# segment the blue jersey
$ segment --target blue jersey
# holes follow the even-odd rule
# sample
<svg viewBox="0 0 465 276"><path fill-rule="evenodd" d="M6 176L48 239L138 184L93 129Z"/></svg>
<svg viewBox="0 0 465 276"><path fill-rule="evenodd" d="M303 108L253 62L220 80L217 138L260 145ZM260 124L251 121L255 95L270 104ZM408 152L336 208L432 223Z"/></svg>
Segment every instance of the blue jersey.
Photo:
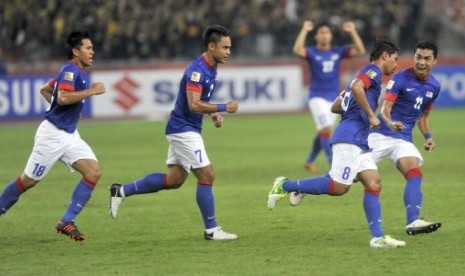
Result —
<svg viewBox="0 0 465 276"><path fill-rule="evenodd" d="M372 131L378 132L384 135L412 142L412 132L416 122L419 118L424 110L431 109L434 102L438 96L441 87L439 83L431 74L427 80L421 80L415 77L414 73L412 68L397 72L388 84L384 98L394 103L391 110L391 117L392 121L399 121L406 127L400 132L396 132L390 129L388 125L382 120L380 128Z"/></svg>
<svg viewBox="0 0 465 276"><path fill-rule="evenodd" d="M186 69L180 82L179 93L173 110L170 115L170 118L167 124L165 133L166 135L185 132L195 132L200 133L202 129L203 114L190 111L187 98L187 90L193 91L196 93L201 93L201 101L209 102L216 84L217 68L209 65L201 55L193 60L191 62Z"/></svg>
<svg viewBox="0 0 465 276"><path fill-rule="evenodd" d="M84 100L78 102L73 104L65 105L60 105L57 103L58 93L59 90L63 90L67 93L78 93L83 90L90 88L90 83L88 75L74 63L68 60L61 68L55 80L50 83L54 86L51 105L45 114L45 118L57 127L69 133L73 133L76 129L84 103Z"/></svg>
<svg viewBox="0 0 465 276"><path fill-rule="evenodd" d="M370 150L367 140L370 129L370 125L368 117L355 100L350 90L350 83L345 91L346 91L342 104L344 112L342 114L340 123L335 129L334 133L331 139L331 144L342 143L347 143L355 145L366 151ZM362 80L365 86L365 94L368 102L373 112L378 108L378 99L381 93L382 75L380 68L373 64L369 64L360 71L356 78Z"/></svg>
<svg viewBox="0 0 465 276"><path fill-rule="evenodd" d="M306 58L309 64L311 75L309 94L309 98L320 97L332 102L338 95L340 88L339 78L340 72L340 65L343 58L349 57L349 47L331 47L331 49L326 51L321 50L315 47L306 47Z"/></svg>

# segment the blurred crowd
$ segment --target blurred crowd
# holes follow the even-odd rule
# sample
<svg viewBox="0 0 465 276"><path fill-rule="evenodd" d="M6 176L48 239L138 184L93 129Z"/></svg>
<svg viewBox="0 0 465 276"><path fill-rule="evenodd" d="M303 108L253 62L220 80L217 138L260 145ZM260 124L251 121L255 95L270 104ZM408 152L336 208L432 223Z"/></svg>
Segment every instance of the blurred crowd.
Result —
<svg viewBox="0 0 465 276"><path fill-rule="evenodd" d="M0 56L8 62L31 62L64 58L61 46L66 34L75 29L86 29L91 33L97 57L106 60L134 60L140 62L152 60L168 60L189 58L201 52L200 39L203 27L216 22L232 29L234 57L239 58L256 57L254 58L290 57L293 42L301 26L303 20L328 21L334 26L334 43L346 43L351 41L339 28L344 20L354 20L361 36L367 45L376 38L385 37L397 42L403 49L411 47L419 37L436 42L439 29L435 17L425 20L425 5L430 6L430 10L438 9L458 24L463 24L463 0L367 0L363 1L349 0L204 0L78 0L71 1L59 0L28 1L13 0L0 2Z"/></svg>

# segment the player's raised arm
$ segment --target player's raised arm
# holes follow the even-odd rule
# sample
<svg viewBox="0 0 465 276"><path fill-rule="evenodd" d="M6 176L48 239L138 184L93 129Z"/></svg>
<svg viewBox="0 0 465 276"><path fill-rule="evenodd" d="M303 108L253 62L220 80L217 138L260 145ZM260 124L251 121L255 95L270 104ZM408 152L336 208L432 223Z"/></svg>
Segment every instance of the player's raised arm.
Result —
<svg viewBox="0 0 465 276"><path fill-rule="evenodd" d="M366 53L366 49L363 42L358 33L355 24L351 21L346 21L348 22L344 22L342 27L345 32L349 33L350 36L354 45L352 48L350 48L349 56L354 57L352 56L362 55Z"/></svg>
<svg viewBox="0 0 465 276"><path fill-rule="evenodd" d="M293 48L293 53L298 56L302 58L305 58L307 54L306 53L305 44L306 38L308 33L312 31L314 27L314 25L312 21L304 21L301 30L298 35L295 41Z"/></svg>

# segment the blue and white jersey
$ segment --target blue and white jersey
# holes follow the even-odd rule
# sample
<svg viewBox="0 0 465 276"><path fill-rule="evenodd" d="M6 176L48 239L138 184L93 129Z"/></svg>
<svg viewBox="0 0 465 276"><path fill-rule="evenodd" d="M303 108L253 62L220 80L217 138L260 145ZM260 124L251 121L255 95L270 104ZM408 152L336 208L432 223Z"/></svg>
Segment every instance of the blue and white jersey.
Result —
<svg viewBox="0 0 465 276"><path fill-rule="evenodd" d="M191 62L187 67L180 82L179 93L173 110L170 115L170 118L167 124L165 133L167 135L176 133L191 132L201 133L202 128L203 114L190 111L187 98L187 90L193 91L196 93L201 93L201 100L205 102L209 102L215 87L217 72L217 68L209 65L201 55L193 60Z"/></svg>
<svg viewBox="0 0 465 276"><path fill-rule="evenodd" d="M406 127L400 132L396 132L390 129L388 125L380 117L381 123L380 128L371 131L378 132L384 135L404 140L409 142L413 142L412 137L412 132L416 122L419 118L424 110L430 110L434 102L438 97L441 87L440 83L431 74L427 80L421 80L416 77L412 68L401 71L395 74L386 87L386 91L384 99L394 103L391 110L391 117L392 121L399 121Z"/></svg>
<svg viewBox="0 0 465 276"><path fill-rule="evenodd" d="M55 80L50 81L49 85L54 86L50 109L46 111L45 116L46 119L58 128L63 130L69 133L73 133L76 129L84 103L84 100L78 102L73 104L65 105L60 105L57 103L58 91L62 89L66 93L78 93L83 90L90 88L90 83L89 76L73 62L69 61L61 67L61 68Z"/></svg>
<svg viewBox="0 0 465 276"><path fill-rule="evenodd" d="M331 144L342 143L347 143L355 145L366 151L370 150L367 139L370 129L370 125L368 117L355 100L350 90L350 82L345 90L346 91L341 105L344 111L341 116L341 120L338 126L337 126L331 139ZM365 94L368 102L373 112L378 108L378 99L381 93L382 75L380 68L373 64L369 64L362 69L356 77L364 82L365 88Z"/></svg>
<svg viewBox="0 0 465 276"><path fill-rule="evenodd" d="M332 102L337 96L340 90L340 65L343 58L349 57L350 47L342 47L333 47L326 51L321 50L315 47L306 47L306 59L308 62L311 75L309 93L309 98L320 97Z"/></svg>

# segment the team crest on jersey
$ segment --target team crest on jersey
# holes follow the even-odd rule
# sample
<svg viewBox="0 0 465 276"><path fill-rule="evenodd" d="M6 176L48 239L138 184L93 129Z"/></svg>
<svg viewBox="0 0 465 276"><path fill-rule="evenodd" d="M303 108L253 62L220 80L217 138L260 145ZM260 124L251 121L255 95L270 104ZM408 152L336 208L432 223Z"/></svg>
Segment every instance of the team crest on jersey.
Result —
<svg viewBox="0 0 465 276"><path fill-rule="evenodd" d="M191 77L190 76L191 81L195 82L199 82L200 81L201 73L197 72L192 72Z"/></svg>
<svg viewBox="0 0 465 276"><path fill-rule="evenodd" d="M376 77L377 73L374 71L370 69L370 70L367 71L366 74L369 78L374 79Z"/></svg>
<svg viewBox="0 0 465 276"><path fill-rule="evenodd" d="M72 81L74 77L74 73L72 72L65 72L64 77L65 80Z"/></svg>
<svg viewBox="0 0 465 276"><path fill-rule="evenodd" d="M433 96L433 92L431 91L427 91L425 96L429 98L432 98Z"/></svg>
<svg viewBox="0 0 465 276"><path fill-rule="evenodd" d="M393 86L395 82L396 81L390 80L387 85L386 88L387 89L392 89Z"/></svg>

